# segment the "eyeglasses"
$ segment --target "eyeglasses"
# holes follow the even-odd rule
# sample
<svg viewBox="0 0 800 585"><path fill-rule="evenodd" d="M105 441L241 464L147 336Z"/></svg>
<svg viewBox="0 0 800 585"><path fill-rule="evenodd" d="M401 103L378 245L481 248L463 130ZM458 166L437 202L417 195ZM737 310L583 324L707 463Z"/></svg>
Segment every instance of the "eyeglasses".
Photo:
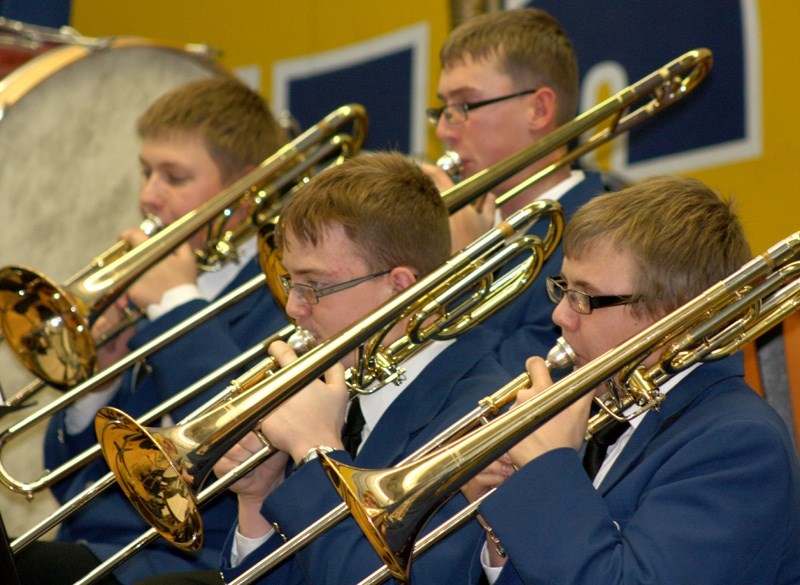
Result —
<svg viewBox="0 0 800 585"><path fill-rule="evenodd" d="M637 301L633 295L619 295L593 296L583 292L566 288L566 282L562 277L548 276L546 279L546 287L548 296L551 301L557 304L566 296L569 306L578 313L586 315L591 314L594 309L630 304Z"/></svg>
<svg viewBox="0 0 800 585"><path fill-rule="evenodd" d="M444 115L446 121L451 124L463 124L467 119L467 113L471 110L517 97L535 93L539 89L530 89L503 96L476 102L467 102L448 104L442 107L436 108L430 108L426 110L427 118L431 125L437 126L442 115Z"/></svg>
<svg viewBox="0 0 800 585"><path fill-rule="evenodd" d="M313 286L305 284L293 284L289 275L285 274L280 276L280 280L282 287L287 295L287 297L292 289L300 301L306 304L317 304L320 298L325 296L351 288L367 281L389 273L390 270L380 272L371 274L324 288L318 289Z"/></svg>

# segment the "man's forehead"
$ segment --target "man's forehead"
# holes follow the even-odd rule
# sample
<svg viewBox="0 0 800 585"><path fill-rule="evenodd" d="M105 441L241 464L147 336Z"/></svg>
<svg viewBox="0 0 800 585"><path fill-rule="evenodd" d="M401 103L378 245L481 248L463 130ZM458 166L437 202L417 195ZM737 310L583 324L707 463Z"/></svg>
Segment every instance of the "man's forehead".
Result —
<svg viewBox="0 0 800 585"><path fill-rule="evenodd" d="M344 228L341 224L334 222L315 232L316 241L312 241L309 237L298 237L288 225L285 232L284 243L284 261L286 270L318 275L335 275L345 267L365 264L357 246L347 235Z"/></svg>
<svg viewBox="0 0 800 585"><path fill-rule="evenodd" d="M485 92L510 91L515 86L511 77L490 63L477 63L475 64L467 64L442 71L438 86L438 93L440 97L450 97Z"/></svg>

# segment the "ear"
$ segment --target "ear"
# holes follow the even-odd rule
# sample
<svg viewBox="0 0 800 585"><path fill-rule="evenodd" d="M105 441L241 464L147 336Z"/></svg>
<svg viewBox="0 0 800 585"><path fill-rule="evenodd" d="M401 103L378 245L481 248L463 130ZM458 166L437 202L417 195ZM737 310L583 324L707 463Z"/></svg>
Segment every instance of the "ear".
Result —
<svg viewBox="0 0 800 585"><path fill-rule="evenodd" d="M536 92L527 97L529 109L530 130L537 133L548 132L556 128L557 124L556 119L557 96L551 88L543 87Z"/></svg>
<svg viewBox="0 0 800 585"><path fill-rule="evenodd" d="M403 266L392 268L388 275L393 289L393 293L397 294L414 284L418 280L414 273L410 268Z"/></svg>

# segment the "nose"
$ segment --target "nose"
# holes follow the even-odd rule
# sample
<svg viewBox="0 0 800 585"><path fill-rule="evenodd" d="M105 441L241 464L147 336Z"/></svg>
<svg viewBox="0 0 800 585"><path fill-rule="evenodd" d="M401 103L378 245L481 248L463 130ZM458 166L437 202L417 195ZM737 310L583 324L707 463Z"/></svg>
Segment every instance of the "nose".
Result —
<svg viewBox="0 0 800 585"><path fill-rule="evenodd" d="M563 297L556 305L552 314L552 321L563 331L572 331L576 328L579 316L575 311L570 308L566 297Z"/></svg>
<svg viewBox="0 0 800 585"><path fill-rule="evenodd" d="M311 313L311 305L302 301L294 291L290 289L286 302L285 311L288 317L293 320L297 321L301 318L306 317Z"/></svg>
<svg viewBox="0 0 800 585"><path fill-rule="evenodd" d="M139 196L140 206L145 212L157 215L163 205L165 199L164 190L164 186L155 172L147 176L143 176L141 183Z"/></svg>
<svg viewBox="0 0 800 585"><path fill-rule="evenodd" d="M446 117L443 113L438 120L435 129L435 133L438 140L452 148L454 146L453 142L456 136L456 129L457 125L452 124L447 121Z"/></svg>

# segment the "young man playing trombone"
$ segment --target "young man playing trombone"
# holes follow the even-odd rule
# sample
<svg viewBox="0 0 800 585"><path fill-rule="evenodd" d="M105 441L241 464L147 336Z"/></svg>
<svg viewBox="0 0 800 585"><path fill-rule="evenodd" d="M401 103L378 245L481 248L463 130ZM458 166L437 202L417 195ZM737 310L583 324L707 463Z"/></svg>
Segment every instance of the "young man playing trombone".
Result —
<svg viewBox="0 0 800 585"><path fill-rule="evenodd" d="M540 9L527 8L493 12L471 18L453 30L440 51L441 70L437 92L444 105L429 110L428 118L435 127L437 136L449 149L457 152L463 164L462 178L468 178L543 138L574 118L578 110L579 88L577 59L570 39L555 18ZM567 219L576 208L604 190L600 175L564 167L529 187L497 210L491 193L477 206L467 206L452 216L453 250L459 250L492 227L498 213L505 217L538 198L559 200ZM545 355L558 336L550 320L544 283L535 281L525 295L492 317L487 324L500 330L502 334L497 353L503 365L512 372L530 354ZM515 187L566 154L566 146L550 153L495 187L492 192L499 195ZM453 186L452 180L439 168L427 164L426 169L441 191ZM561 251L560 246L546 263L546 268L560 265Z"/></svg>
<svg viewBox="0 0 800 585"><path fill-rule="evenodd" d="M480 514L495 536L482 550L481 560L491 584L554 583L569 585L612 583L702 583L706 585L786 585L800 582L800 481L796 449L781 418L744 382L740 353L689 367L659 386L665 397L657 411L648 411L622 426L597 471L577 455L584 441L594 389L509 449L508 456L477 476L465 490L473 498L498 483L502 484L480 504ZM565 230L561 271L548 277L549 298L556 303L552 318L577 356L575 379L587 376L603 362L597 359L731 274L751 258L743 230L730 205L693 179L654 178L593 200L576 212ZM516 408L553 384L542 359L535 356L526 363L533 387L518 393ZM655 347L641 363L648 368L658 363L663 347ZM701 323L722 310L717 307L698 318ZM632 415L639 407L635 405L624 411Z"/></svg>
<svg viewBox="0 0 800 585"><path fill-rule="evenodd" d="M163 95L140 116L137 129L142 141L139 157L142 173L139 203L143 214L155 216L165 227L208 201L275 152L284 143L283 134L262 98L234 78L221 77L192 82ZM46 436L45 461L50 470L96 443L93 418L99 406L113 405L136 417L160 404L207 373L224 364L286 325L286 317L265 286L161 349L111 387L95 392L53 417ZM240 248L240 262L199 274L193 250L206 244L206 230L202 230L138 279L119 302L96 320L97 333L119 321L119 308L131 304L146 311L146 318L101 349L99 359L103 368L209 305L212 300L233 290L259 274L255 238ZM141 534L148 527L115 486L90 502L61 525L55 543L38 541L17 555L23 583L72 583ZM207 543L202 553L191 557L163 542L150 546L120 566L105 582L127 584L167 570L214 568L235 507L233 498L221 498L206 511ZM104 462L96 460L52 489L61 503L84 491L87 486L109 472ZM173 411L172 420L180 420L222 388L218 385ZM140 229L126 230L121 237L134 247L147 237Z"/></svg>
<svg viewBox="0 0 800 585"><path fill-rule="evenodd" d="M390 384L349 404L343 368L356 366L354 354L347 355L321 379L301 390L265 417L259 429L280 453L233 485L239 500L238 520L226 548L223 565L226 581L244 571L341 502L315 457L318 447L341 461L367 467L393 465L474 407L490 385L505 382L509 376L491 355L485 335L467 333L455 340L432 342L401 364L405 371L400 385ZM367 315L446 261L450 251L449 216L432 181L414 164L398 154L361 155L322 173L295 195L282 212L276 234L288 275L284 282L289 295L286 310L291 319L323 342ZM310 543L305 550L265 575L259 583L356 583L382 564L354 521L350 517ZM442 583L457 573L465 580L471 551L482 533L474 522L449 539L448 543L415 566L415 578L421 583ZM252 432L226 454L214 469L219 475L246 459L263 444ZM269 350L284 367L298 358L285 343L275 343ZM387 345L405 335L406 318L390 326L382 345ZM343 425L348 427L356 407L363 412L363 428L342 437ZM445 507L442 517L446 517L464 501Z"/></svg>

